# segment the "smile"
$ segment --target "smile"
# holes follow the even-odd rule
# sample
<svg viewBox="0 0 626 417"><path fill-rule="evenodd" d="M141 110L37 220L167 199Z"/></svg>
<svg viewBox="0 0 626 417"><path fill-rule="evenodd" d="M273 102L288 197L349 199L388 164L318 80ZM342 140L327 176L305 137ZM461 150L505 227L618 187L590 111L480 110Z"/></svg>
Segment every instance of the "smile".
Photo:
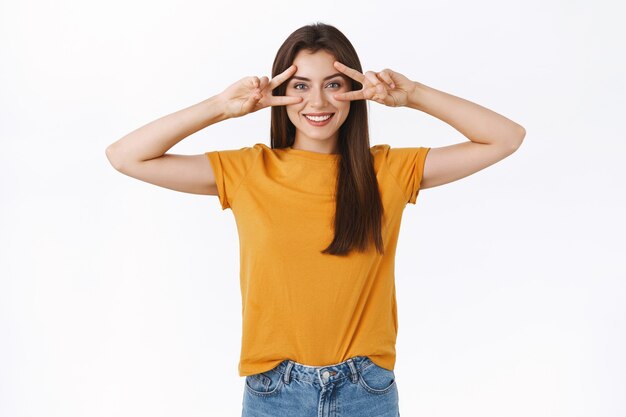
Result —
<svg viewBox="0 0 626 417"><path fill-rule="evenodd" d="M325 126L334 115L334 113L330 114L316 116L308 115L304 115L307 120L311 125L318 126Z"/></svg>

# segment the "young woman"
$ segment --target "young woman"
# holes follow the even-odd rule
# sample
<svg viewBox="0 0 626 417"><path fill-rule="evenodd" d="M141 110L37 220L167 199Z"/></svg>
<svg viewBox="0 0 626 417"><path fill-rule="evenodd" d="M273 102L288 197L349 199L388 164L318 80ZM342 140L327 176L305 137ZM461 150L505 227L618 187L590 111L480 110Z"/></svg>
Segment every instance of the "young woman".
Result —
<svg viewBox="0 0 626 417"><path fill-rule="evenodd" d="M302 27L291 34L281 46L274 61L271 78L245 77L211 98L147 124L107 147L106 154L115 169L132 177L177 191L218 196L222 209L230 208L236 219L240 242L240 272L243 322L239 376L245 376L242 416L319 416L366 417L399 416L398 395L394 372L396 339L398 327L394 279L394 259L402 212L407 203L415 204L419 190L438 186L466 177L511 155L521 144L526 132L522 126L484 107L416 82L391 69L363 72L356 52L347 38L334 26L318 23ZM395 148L385 144L369 146L366 99L391 107L406 107L423 111L451 125L470 140L440 148L416 147ZM264 144L188 156L165 153L184 138L214 123L251 113L271 106L271 148Z"/></svg>

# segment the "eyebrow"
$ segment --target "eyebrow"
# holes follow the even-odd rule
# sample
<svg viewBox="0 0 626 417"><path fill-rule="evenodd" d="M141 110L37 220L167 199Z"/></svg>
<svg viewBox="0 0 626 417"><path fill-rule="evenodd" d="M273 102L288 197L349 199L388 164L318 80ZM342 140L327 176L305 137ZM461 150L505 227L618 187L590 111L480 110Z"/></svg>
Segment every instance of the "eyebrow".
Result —
<svg viewBox="0 0 626 417"><path fill-rule="evenodd" d="M337 76L343 76L343 74L341 73L335 73L335 74L328 76L323 79L323 81L333 78ZM290 78L294 79L306 81L312 81L308 78L297 76L296 77L295 75Z"/></svg>

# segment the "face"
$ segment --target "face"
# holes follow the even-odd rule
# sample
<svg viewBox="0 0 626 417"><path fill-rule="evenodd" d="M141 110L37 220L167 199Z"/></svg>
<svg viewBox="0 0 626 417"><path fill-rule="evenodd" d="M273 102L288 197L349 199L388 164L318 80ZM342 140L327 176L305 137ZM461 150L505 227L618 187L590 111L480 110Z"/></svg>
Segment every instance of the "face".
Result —
<svg viewBox="0 0 626 417"><path fill-rule="evenodd" d="M338 137L338 131L340 127L348 117L350 106L350 101L338 101L333 98L334 94L350 91L350 80L333 66L334 56L323 50L313 53L302 49L295 58L293 64L297 65L297 71L288 82L285 95L290 96L300 96L304 99L299 103L285 106L290 120L296 127L296 134L294 147L299 147L335 150ZM324 117L316 117L317 120L308 120L306 115L324 114ZM324 120L329 113L331 115L330 119Z"/></svg>

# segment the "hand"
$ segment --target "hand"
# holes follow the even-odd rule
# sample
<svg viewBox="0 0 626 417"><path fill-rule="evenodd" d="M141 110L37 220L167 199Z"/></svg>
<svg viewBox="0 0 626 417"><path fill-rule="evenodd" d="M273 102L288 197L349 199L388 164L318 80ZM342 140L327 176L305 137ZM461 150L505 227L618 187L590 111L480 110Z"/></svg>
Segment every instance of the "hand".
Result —
<svg viewBox="0 0 626 417"><path fill-rule="evenodd" d="M415 88L416 84L401 74L386 68L378 73L369 71L364 74L343 64L336 60L334 63L335 68L344 74L362 84L363 88L360 90L335 94L334 98L341 101L361 100L365 99L372 100L385 105L393 107L407 106L409 96Z"/></svg>
<svg viewBox="0 0 626 417"><path fill-rule="evenodd" d="M272 91L295 73L297 68L294 64L286 70L269 81L268 77L264 76L260 78L253 76L245 77L230 86L218 95L224 104L224 110L228 118L240 117L269 106L279 106L283 105L296 104L302 101L303 97L273 96Z"/></svg>

